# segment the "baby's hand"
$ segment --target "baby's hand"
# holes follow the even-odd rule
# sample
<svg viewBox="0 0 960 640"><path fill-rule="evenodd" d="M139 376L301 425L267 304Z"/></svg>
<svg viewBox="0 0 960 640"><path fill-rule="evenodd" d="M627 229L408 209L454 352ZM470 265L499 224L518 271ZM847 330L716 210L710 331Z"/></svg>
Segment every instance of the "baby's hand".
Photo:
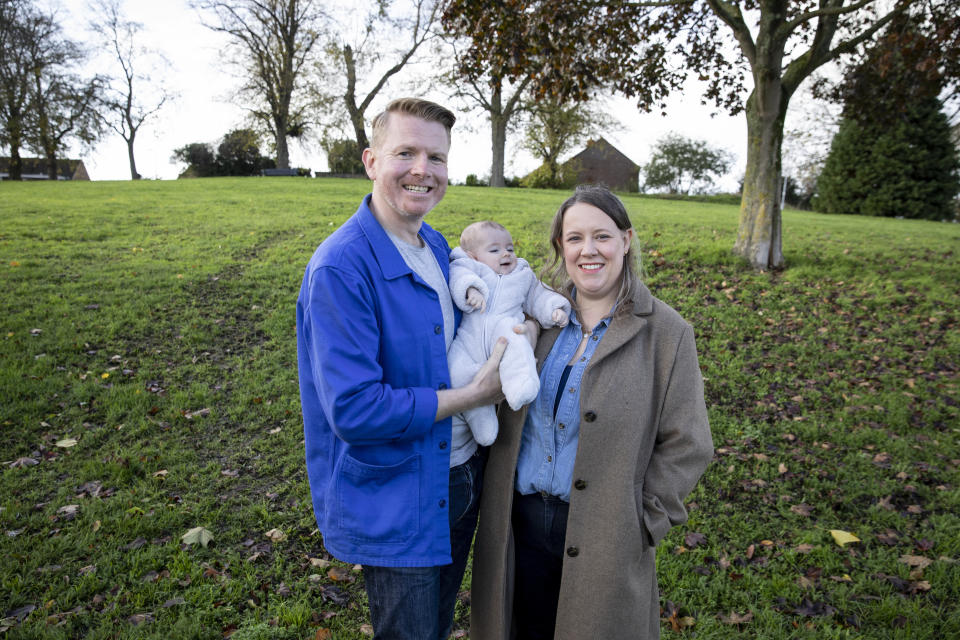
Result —
<svg viewBox="0 0 960 640"><path fill-rule="evenodd" d="M468 287L466 295L466 301L474 310L478 310L482 313L485 309L485 299L478 289L472 287Z"/></svg>
<svg viewBox="0 0 960 640"><path fill-rule="evenodd" d="M568 314L562 309L558 308L553 311L552 315L552 319L556 326L563 327L567 325L568 321Z"/></svg>

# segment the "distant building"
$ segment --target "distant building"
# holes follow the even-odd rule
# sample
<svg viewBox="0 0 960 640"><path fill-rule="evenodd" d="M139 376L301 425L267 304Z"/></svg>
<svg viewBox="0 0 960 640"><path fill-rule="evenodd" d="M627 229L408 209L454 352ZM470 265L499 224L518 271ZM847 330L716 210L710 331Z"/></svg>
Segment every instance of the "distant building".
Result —
<svg viewBox="0 0 960 640"><path fill-rule="evenodd" d="M596 140L590 140L584 150L563 163L562 168L577 172L577 183L603 183L612 190L618 191L637 192L639 188L639 171L640 167L602 137Z"/></svg>
<svg viewBox="0 0 960 640"><path fill-rule="evenodd" d="M58 173L58 180L82 180L89 181L90 179L82 160L76 159L61 159L57 161ZM22 167L21 176L23 180L48 180L47 161L41 158L21 158ZM0 157L0 180L7 180L9 176L10 157Z"/></svg>

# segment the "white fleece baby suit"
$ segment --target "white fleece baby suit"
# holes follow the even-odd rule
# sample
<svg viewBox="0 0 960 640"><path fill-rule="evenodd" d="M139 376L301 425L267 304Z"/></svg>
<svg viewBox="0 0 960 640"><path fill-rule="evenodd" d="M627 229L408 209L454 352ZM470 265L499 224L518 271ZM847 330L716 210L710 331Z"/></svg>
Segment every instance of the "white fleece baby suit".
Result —
<svg viewBox="0 0 960 640"><path fill-rule="evenodd" d="M488 266L469 257L463 249L457 247L451 252L450 289L453 300L465 313L448 355L452 387L459 387L469 383L490 354L497 339L502 336L507 339L508 345L500 364L499 371L503 392L510 407L516 410L534 400L539 392L539 382L534 355L527 338L513 332L513 327L524 322L524 312L533 317L545 328L553 326L552 312L560 308L570 315L570 304L563 296L549 289L538 280L526 261L519 257L512 272L500 276ZM494 406L490 405L465 411L464 416L476 441L483 446L490 445L496 438L498 427ZM486 305L485 311L474 310L466 301L467 291L472 286L483 295Z"/></svg>

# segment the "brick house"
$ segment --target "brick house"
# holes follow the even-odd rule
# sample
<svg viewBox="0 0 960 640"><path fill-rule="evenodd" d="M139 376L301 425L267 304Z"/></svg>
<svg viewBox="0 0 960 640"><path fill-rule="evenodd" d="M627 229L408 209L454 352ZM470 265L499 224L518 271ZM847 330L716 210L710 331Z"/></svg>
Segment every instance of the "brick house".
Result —
<svg viewBox="0 0 960 640"><path fill-rule="evenodd" d="M58 180L90 180L82 160L76 159L59 159L57 163L58 171ZM22 180L48 180L46 159L40 158L21 158L22 167L21 172ZM0 180L8 180L10 157L0 157Z"/></svg>
<svg viewBox="0 0 960 640"><path fill-rule="evenodd" d="M637 192L639 187L639 167L633 161L602 137L596 140L590 140L584 150L563 163L563 168L576 171L577 183L603 183L611 189L617 191Z"/></svg>

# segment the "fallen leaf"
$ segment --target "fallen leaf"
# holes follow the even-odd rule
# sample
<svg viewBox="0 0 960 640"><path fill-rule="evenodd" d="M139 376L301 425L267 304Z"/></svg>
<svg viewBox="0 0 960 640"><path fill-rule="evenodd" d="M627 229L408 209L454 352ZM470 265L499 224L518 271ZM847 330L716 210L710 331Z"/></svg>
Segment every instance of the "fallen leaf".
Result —
<svg viewBox="0 0 960 640"><path fill-rule="evenodd" d="M353 582L355 578L346 567L334 566L328 570L327 574L328 578L335 582Z"/></svg>
<svg viewBox="0 0 960 640"><path fill-rule="evenodd" d="M813 508L812 506L805 503L799 503L801 504L792 505L789 510L793 513L799 515L806 517L811 516Z"/></svg>
<svg viewBox="0 0 960 640"><path fill-rule="evenodd" d="M326 628L318 628L314 636L314 640L331 640L333 636L331 630Z"/></svg>
<svg viewBox="0 0 960 640"><path fill-rule="evenodd" d="M205 548L208 546L209 542L213 541L214 537L210 531L201 526L190 529L184 534L181 537L182 542L188 545L199 544Z"/></svg>
<svg viewBox="0 0 960 640"><path fill-rule="evenodd" d="M815 548L814 545L807 543L802 543L793 548L797 553L809 553Z"/></svg>
<svg viewBox="0 0 960 640"><path fill-rule="evenodd" d="M371 624L365 623L360 626L360 632L365 635L370 636L374 636L374 630Z"/></svg>
<svg viewBox="0 0 960 640"><path fill-rule="evenodd" d="M58 447L65 448L69 448L77 445L78 441L73 438L65 438L57 441L55 444Z"/></svg>
<svg viewBox="0 0 960 640"><path fill-rule="evenodd" d="M324 601L329 601L338 606L346 606L350 601L350 596L337 587L332 585L326 585L321 587L320 593L321 597Z"/></svg>
<svg viewBox="0 0 960 640"><path fill-rule="evenodd" d="M178 605L185 604L186 600L182 597L176 597L165 601L162 608L169 608Z"/></svg>
<svg viewBox="0 0 960 640"><path fill-rule="evenodd" d="M150 613L137 613L139 614L134 614L128 617L127 621L136 626L146 622L151 622L153 619L153 615Z"/></svg>
<svg viewBox="0 0 960 640"><path fill-rule="evenodd" d="M163 479L168 475L168 470L164 469L153 473L152 477Z"/></svg>
<svg viewBox="0 0 960 640"><path fill-rule="evenodd" d="M878 541L888 546L892 546L896 545L899 540L899 535L895 531L891 530L887 530L886 532L878 534L876 537Z"/></svg>
<svg viewBox="0 0 960 640"><path fill-rule="evenodd" d="M706 542L706 537L704 534L697 532L689 532L684 537L684 543L687 548L692 549L697 547L702 544Z"/></svg>
<svg viewBox="0 0 960 640"><path fill-rule="evenodd" d="M727 615L722 614L718 616L721 622L732 625L737 625L750 622L753 617L753 613L749 612L743 615L738 614L732 611Z"/></svg>
<svg viewBox="0 0 960 640"><path fill-rule="evenodd" d="M837 544L842 547L850 543L860 542L860 539L854 535L846 531L833 529L829 531Z"/></svg>
<svg viewBox="0 0 960 640"><path fill-rule="evenodd" d="M913 591L917 591L924 592L930 591L932 587L929 582L924 580L925 581L919 581L912 583L912 587Z"/></svg>
<svg viewBox="0 0 960 640"><path fill-rule="evenodd" d="M134 540L126 545L119 547L123 550L135 550L140 548L147 543L146 538L139 537Z"/></svg>
<svg viewBox="0 0 960 640"><path fill-rule="evenodd" d="M793 610L795 614L807 617L815 617L832 616L837 610L833 607L821 602L813 602L805 597L800 606Z"/></svg>
<svg viewBox="0 0 960 640"><path fill-rule="evenodd" d="M73 519L81 506L77 504L64 505L66 506L61 507L57 510L57 514L67 520Z"/></svg>
<svg viewBox="0 0 960 640"><path fill-rule="evenodd" d="M38 460L28 457L21 457L9 463L8 467L15 468L33 466L38 464Z"/></svg>
<svg viewBox="0 0 960 640"><path fill-rule="evenodd" d="M925 568L931 564L932 564L932 560L923 556L911 555L901 555L899 560L911 567Z"/></svg>
<svg viewBox="0 0 960 640"><path fill-rule="evenodd" d="M311 566L320 568L324 568L329 567L331 563L329 560L321 558L311 558L309 559Z"/></svg>
<svg viewBox="0 0 960 640"><path fill-rule="evenodd" d="M281 529L275 528L266 532L265 535L267 538L274 542L280 542L286 539L286 535Z"/></svg>
<svg viewBox="0 0 960 640"><path fill-rule="evenodd" d="M278 595L282 597L289 597L292 593L291 589L284 583L282 582L275 588L274 592Z"/></svg>

